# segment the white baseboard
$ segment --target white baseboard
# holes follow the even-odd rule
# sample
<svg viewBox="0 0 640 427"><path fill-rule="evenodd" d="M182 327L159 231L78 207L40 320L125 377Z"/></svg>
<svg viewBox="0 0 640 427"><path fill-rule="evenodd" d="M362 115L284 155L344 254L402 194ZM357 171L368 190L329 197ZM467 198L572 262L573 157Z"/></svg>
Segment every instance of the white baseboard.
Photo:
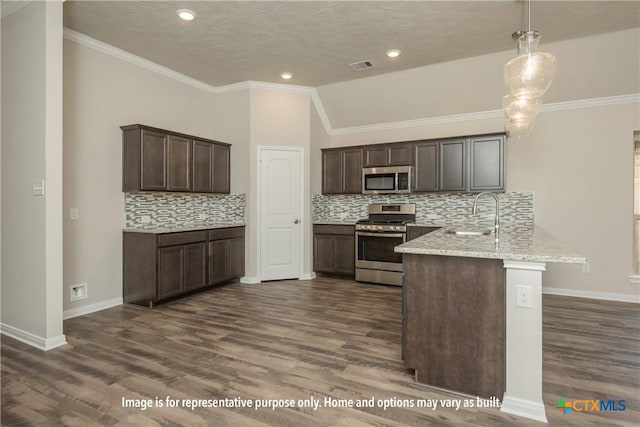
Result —
<svg viewBox="0 0 640 427"><path fill-rule="evenodd" d="M46 339L31 333L22 330L6 324L0 324L0 333L7 336L43 351L47 351L60 346L67 344L65 335L61 335L51 338Z"/></svg>
<svg viewBox="0 0 640 427"><path fill-rule="evenodd" d="M260 278L256 277L252 277L246 276L240 279L240 283L247 284L257 284L261 283L261 282ZM316 278L316 276L315 272L311 272L310 274L303 274L297 279L300 280L311 280Z"/></svg>
<svg viewBox="0 0 640 427"><path fill-rule="evenodd" d="M502 402L501 411L507 413L519 416L525 418L546 423L548 422L545 411L544 404L532 401L510 397L505 395Z"/></svg>
<svg viewBox="0 0 640 427"><path fill-rule="evenodd" d="M123 304L123 298L121 297L111 299L88 305L70 309L63 312L63 319L65 320L99 311L113 307Z"/></svg>
<svg viewBox="0 0 640 427"><path fill-rule="evenodd" d="M624 302L640 303L640 295L609 293L589 291L547 287L542 287L542 293L545 294L576 297L583 298L606 300Z"/></svg>

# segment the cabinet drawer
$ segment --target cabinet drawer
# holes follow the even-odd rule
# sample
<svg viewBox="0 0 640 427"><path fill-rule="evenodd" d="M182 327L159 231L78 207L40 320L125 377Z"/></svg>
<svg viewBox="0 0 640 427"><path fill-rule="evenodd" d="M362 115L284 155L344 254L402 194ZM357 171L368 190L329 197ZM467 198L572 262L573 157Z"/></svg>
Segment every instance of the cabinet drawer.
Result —
<svg viewBox="0 0 640 427"><path fill-rule="evenodd" d="M321 224L317 224L313 226L313 232L319 234L342 235L354 235L355 231L355 226L349 225L333 225Z"/></svg>
<svg viewBox="0 0 640 427"><path fill-rule="evenodd" d="M233 238L238 237L244 237L244 227L233 227L229 228L225 228L212 230L209 230L209 240L217 240Z"/></svg>
<svg viewBox="0 0 640 427"><path fill-rule="evenodd" d="M206 241L206 231L193 231L191 232L186 232L172 233L162 234L158 235L158 247L170 246L177 245L200 242Z"/></svg>

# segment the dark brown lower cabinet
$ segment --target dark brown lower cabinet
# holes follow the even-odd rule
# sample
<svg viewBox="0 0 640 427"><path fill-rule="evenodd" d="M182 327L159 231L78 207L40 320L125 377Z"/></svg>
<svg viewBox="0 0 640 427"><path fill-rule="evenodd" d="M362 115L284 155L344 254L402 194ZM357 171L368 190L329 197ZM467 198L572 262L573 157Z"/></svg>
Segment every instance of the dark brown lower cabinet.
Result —
<svg viewBox="0 0 640 427"><path fill-rule="evenodd" d="M158 249L158 282L157 299L163 299L184 292L184 246L173 246Z"/></svg>
<svg viewBox="0 0 640 427"><path fill-rule="evenodd" d="M355 227L350 225L314 225L314 271L318 273L334 274L338 275L355 276Z"/></svg>
<svg viewBox="0 0 640 427"><path fill-rule="evenodd" d="M441 227L418 226L413 226L411 225L407 227L407 234L406 238L408 242L409 241L417 238L434 231L438 230Z"/></svg>
<svg viewBox="0 0 640 427"><path fill-rule="evenodd" d="M505 388L505 329L506 325L505 300L505 272L502 260L414 254L405 254L403 258L404 281L403 286L403 326L402 330L403 356L405 367L414 369L416 381L440 388L486 398L503 395Z"/></svg>
<svg viewBox="0 0 640 427"><path fill-rule="evenodd" d="M207 286L206 275L206 261L207 257L206 252L207 247L206 242L202 242L186 245L171 246L158 249L158 300L166 298L186 292Z"/></svg>
<svg viewBox="0 0 640 427"><path fill-rule="evenodd" d="M166 299L179 296L187 292L205 288L210 285L224 282L242 276L244 272L244 227L231 227L221 229L168 233L124 232L123 239L123 298L125 303L132 303L149 306Z"/></svg>
<svg viewBox="0 0 640 427"><path fill-rule="evenodd" d="M184 290L189 291L201 288L207 286L207 246L205 242L184 246Z"/></svg>
<svg viewBox="0 0 640 427"><path fill-rule="evenodd" d="M209 284L211 285L223 282L244 275L244 227L237 227L233 228L212 230L209 231Z"/></svg>

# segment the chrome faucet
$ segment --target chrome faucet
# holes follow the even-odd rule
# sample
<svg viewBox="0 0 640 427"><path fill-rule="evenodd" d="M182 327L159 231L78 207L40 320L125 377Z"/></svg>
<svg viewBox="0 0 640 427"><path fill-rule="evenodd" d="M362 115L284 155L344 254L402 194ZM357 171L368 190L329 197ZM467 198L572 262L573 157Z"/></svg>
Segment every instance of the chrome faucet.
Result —
<svg viewBox="0 0 640 427"><path fill-rule="evenodd" d="M473 216L477 215L477 203L480 197L487 195L493 197L495 201L495 226L494 224L495 232L495 236L496 242L498 239L498 232L500 227L499 212L499 202L498 198L494 193L486 192L482 192L476 196L474 200L472 211Z"/></svg>

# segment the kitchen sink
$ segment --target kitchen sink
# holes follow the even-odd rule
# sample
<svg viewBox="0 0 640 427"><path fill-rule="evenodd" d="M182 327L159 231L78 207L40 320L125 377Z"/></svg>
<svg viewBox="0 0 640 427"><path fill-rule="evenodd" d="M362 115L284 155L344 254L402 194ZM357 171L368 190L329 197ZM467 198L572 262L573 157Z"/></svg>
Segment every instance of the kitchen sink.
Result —
<svg viewBox="0 0 640 427"><path fill-rule="evenodd" d="M445 229L445 233L458 235L465 236L476 236L487 235L491 234L491 229L478 227L453 227Z"/></svg>

